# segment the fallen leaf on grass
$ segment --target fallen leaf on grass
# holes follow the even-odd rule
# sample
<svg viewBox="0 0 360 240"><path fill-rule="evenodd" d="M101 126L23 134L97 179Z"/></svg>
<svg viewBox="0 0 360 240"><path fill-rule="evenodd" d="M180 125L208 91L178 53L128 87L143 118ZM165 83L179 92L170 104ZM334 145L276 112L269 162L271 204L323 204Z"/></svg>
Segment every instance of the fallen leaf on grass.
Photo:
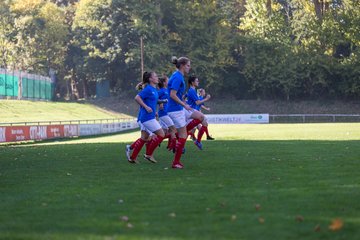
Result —
<svg viewBox="0 0 360 240"><path fill-rule="evenodd" d="M319 224L315 226L314 230L315 232L319 232L321 229L320 225Z"/></svg>
<svg viewBox="0 0 360 240"><path fill-rule="evenodd" d="M333 219L331 224L329 225L329 229L333 231L337 231L341 229L342 229L343 225L344 225L342 220L338 218L334 219Z"/></svg>
<svg viewBox="0 0 360 240"><path fill-rule="evenodd" d="M304 217L300 215L297 215L295 219L297 222L301 222L304 221Z"/></svg>

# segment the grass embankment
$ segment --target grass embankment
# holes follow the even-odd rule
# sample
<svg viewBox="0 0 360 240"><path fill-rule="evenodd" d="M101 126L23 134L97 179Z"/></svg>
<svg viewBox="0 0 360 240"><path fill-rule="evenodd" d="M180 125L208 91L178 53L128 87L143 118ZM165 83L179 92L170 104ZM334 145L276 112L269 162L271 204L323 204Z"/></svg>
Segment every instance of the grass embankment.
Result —
<svg viewBox="0 0 360 240"><path fill-rule="evenodd" d="M204 151L198 151L191 142L187 143L184 158L185 170L174 170L169 168L173 155L165 150L163 145L154 153L159 163L151 164L142 159L140 164L134 165L127 163L124 152L125 145L138 137L139 133L135 132L89 139L77 139L49 144L31 144L0 147L0 190L1 194L0 215L0 239L360 239L360 202L360 177L358 173L360 150L360 124L273 124L269 125L219 125L209 127L217 141L204 141ZM333 225L333 219L340 219Z"/></svg>
<svg viewBox="0 0 360 240"><path fill-rule="evenodd" d="M11 100L0 100L0 122L4 123L21 122L44 121L76 120L99 119L104 119L130 117L129 115L108 111L91 104L83 103L48 102L25 101Z"/></svg>

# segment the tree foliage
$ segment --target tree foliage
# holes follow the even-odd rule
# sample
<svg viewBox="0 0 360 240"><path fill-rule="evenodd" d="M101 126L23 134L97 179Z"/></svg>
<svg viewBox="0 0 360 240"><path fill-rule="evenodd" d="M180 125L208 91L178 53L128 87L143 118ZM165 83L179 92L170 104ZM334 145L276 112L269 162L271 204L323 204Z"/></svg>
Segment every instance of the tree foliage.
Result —
<svg viewBox="0 0 360 240"><path fill-rule="evenodd" d="M356 0L230 0L226 1L214 0L194 0L190 1L162 0L4 0L0 2L0 41L1 67L20 69L40 73L46 73L51 69L56 69L59 79L58 92L84 97L95 94L93 82L110 80L112 92L123 94L132 90L141 77L141 51L140 38L144 44L144 70L153 70L161 74L170 74L175 69L170 62L171 55L190 57L192 64L192 74L199 76L202 86L213 92L212 96L232 95L238 98L298 99L311 98L330 98L353 99L360 96L360 3Z"/></svg>

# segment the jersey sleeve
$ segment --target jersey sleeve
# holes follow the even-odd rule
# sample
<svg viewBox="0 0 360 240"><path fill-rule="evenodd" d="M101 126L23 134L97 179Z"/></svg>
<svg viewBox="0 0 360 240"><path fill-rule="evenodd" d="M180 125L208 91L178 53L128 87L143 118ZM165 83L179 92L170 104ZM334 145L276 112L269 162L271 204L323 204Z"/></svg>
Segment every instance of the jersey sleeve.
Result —
<svg viewBox="0 0 360 240"><path fill-rule="evenodd" d="M148 94L148 88L143 89L140 93L139 91L138 95L142 98L143 101L147 96Z"/></svg>
<svg viewBox="0 0 360 240"><path fill-rule="evenodd" d="M182 80L180 78L176 77L173 79L173 80L172 84L170 88L170 90L174 90L179 91L179 90L181 86Z"/></svg>
<svg viewBox="0 0 360 240"><path fill-rule="evenodd" d="M198 99L199 101L199 99L195 91L194 89L193 91L192 87L191 89L189 89L187 98L189 99L187 100L194 102L195 104Z"/></svg>

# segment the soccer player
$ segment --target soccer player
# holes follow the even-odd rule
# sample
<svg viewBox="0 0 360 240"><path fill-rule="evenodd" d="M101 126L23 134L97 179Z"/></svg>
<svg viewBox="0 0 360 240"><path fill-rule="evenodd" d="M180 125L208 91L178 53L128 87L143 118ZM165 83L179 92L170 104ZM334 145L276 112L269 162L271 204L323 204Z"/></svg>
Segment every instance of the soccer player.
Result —
<svg viewBox="0 0 360 240"><path fill-rule="evenodd" d="M186 114L185 110L191 111L192 109L189 105L182 101L185 90L185 85L184 76L189 73L190 69L190 59L183 57L178 58L174 57L172 59L172 63L176 66L177 70L172 74L169 80L168 85L169 100L167 106L168 115L173 121L178 133L178 140L176 144L175 151L174 159L172 164L172 168L177 169L183 169L183 165L180 161L181 156L186 142L187 137L186 118Z"/></svg>
<svg viewBox="0 0 360 240"><path fill-rule="evenodd" d="M197 139L194 142L196 146L200 149L202 149L202 147L201 140L203 135L207 130L208 124L204 114L199 111L198 111L203 103L209 100L211 96L209 94L202 100L200 100L197 94L196 89L199 85L199 80L196 76L192 76L188 78L189 89L187 93L187 104L193 108L193 109L195 109L190 112L190 118L200 120L202 125L199 131ZM191 131L195 126L191 128L189 125L188 130Z"/></svg>
<svg viewBox="0 0 360 240"><path fill-rule="evenodd" d="M159 104L158 116L160 124L165 132L165 138L169 138L168 143L167 149L170 151L171 150L175 150L176 143L176 139L175 132L176 134L176 129L172 120L168 115L167 108L167 102L169 98L168 89L167 91L168 82L168 78L165 76L159 78L158 88L159 88L158 92L159 100L164 102Z"/></svg>
<svg viewBox="0 0 360 240"><path fill-rule="evenodd" d="M201 101L205 98L206 94L206 93L205 89L201 88L198 90L199 100ZM200 103L200 108L196 110L200 110L198 111L202 112L202 108L203 109L207 111L210 111L210 108L205 106L203 102L201 105ZM207 135L207 140L215 140L214 138L209 135L208 128L206 128L205 131L206 137ZM202 129L201 128L201 124L197 126L198 130Z"/></svg>
<svg viewBox="0 0 360 240"><path fill-rule="evenodd" d="M141 131L141 138L138 139L132 144L133 148L129 146L126 147L126 154L130 163L137 163L137 158L138 154L150 136L149 132L156 134L150 141L149 145L144 156L144 158L148 160L153 163L157 162L152 155L157 146L161 143L165 136L164 132L159 123L155 118L156 111L156 107L158 102L158 93L156 87L159 81L156 72L144 72L143 77L143 84L147 86L143 90L135 96L135 100L140 106L140 111L139 118L142 125L147 131Z"/></svg>
<svg viewBox="0 0 360 240"><path fill-rule="evenodd" d="M138 163L138 160L137 162L136 158L133 160L131 160L131 151L139 144L143 142L141 141L145 141L146 146L150 145L148 144L151 140L153 133L147 130L143 125L140 120L141 116L141 106L139 106L139 109L137 118L137 122L139 126L141 131L141 135L139 139L138 139L130 145L126 145L126 152L127 158L130 163ZM143 84L143 82L141 82L136 85L135 89L140 92L141 91L146 87L146 84Z"/></svg>

